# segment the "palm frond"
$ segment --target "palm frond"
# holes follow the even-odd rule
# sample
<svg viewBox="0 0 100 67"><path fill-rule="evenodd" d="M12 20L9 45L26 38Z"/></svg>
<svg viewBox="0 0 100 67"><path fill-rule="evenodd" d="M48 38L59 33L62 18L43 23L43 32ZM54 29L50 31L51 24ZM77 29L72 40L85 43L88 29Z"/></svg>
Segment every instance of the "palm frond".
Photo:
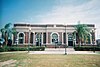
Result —
<svg viewBox="0 0 100 67"><path fill-rule="evenodd" d="M15 34L16 36L17 33L15 28L12 28L12 34Z"/></svg>
<svg viewBox="0 0 100 67"><path fill-rule="evenodd" d="M11 23L9 23L5 25L4 28L7 29L11 26Z"/></svg>
<svg viewBox="0 0 100 67"><path fill-rule="evenodd" d="M75 29L77 32L79 40L80 41L84 38L85 38L90 34L90 30L86 24L79 24L75 26Z"/></svg>

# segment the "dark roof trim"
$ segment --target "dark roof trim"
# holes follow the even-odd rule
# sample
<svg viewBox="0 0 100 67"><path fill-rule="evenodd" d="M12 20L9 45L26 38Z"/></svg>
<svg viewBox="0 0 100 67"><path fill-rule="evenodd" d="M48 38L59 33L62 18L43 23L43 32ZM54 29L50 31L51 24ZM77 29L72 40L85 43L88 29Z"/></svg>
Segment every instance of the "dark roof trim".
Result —
<svg viewBox="0 0 100 67"><path fill-rule="evenodd" d="M54 27L54 25L52 24L41 25L37 24L14 24L14 27L19 26L25 26L38 27ZM66 27L64 26L69 27L74 27L76 25L64 25L56 24L56 27ZM95 27L95 25L93 24L85 24L89 27Z"/></svg>

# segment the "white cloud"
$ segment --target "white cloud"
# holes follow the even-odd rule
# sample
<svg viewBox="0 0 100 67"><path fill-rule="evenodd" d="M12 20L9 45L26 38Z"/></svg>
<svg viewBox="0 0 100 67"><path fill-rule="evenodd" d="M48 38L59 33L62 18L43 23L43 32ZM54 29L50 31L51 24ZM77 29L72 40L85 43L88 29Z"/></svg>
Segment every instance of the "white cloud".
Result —
<svg viewBox="0 0 100 67"><path fill-rule="evenodd" d="M64 3L64 4L64 5L60 4L62 5L58 5L54 6L52 10L43 15L39 15L36 17L38 17L40 21L39 22L43 24L76 24L78 20L79 21L80 19L81 23L96 24L97 29L98 33L95 35L98 36L96 35L100 36L100 35L97 34L100 34L100 22L99 24L100 18L100 6L99 2L100 4L99 0L92 0L90 1L86 3L85 3L75 6L71 5L73 6L69 5L70 6L66 5L65 4L66 3L67 2L62 2L60 3ZM65 1L67 0L63 0Z"/></svg>
<svg viewBox="0 0 100 67"><path fill-rule="evenodd" d="M94 19L92 18L96 19L93 17L97 17L95 16L98 15L99 11L98 13L98 10L100 11L99 9L96 11L95 8L99 7L97 6L99 5L94 3L98 3L97 0L92 0L94 1L91 1L88 3L77 6L65 6L67 5L61 6L62 5L54 6L54 7L51 11L46 13L47 14L36 16L40 18L40 22L45 23L65 23L65 22L69 23L73 23L79 21L77 20L81 20L83 23L83 21L87 21L87 18L89 23L91 19L90 18Z"/></svg>

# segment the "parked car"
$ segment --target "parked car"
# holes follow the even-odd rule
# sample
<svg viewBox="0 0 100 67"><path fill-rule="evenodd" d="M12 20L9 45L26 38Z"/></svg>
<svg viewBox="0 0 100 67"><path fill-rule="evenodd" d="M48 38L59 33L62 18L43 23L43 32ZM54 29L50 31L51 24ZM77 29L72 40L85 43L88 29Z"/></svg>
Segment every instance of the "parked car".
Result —
<svg viewBox="0 0 100 67"><path fill-rule="evenodd" d="M2 38L0 38L0 46L4 44L5 40Z"/></svg>

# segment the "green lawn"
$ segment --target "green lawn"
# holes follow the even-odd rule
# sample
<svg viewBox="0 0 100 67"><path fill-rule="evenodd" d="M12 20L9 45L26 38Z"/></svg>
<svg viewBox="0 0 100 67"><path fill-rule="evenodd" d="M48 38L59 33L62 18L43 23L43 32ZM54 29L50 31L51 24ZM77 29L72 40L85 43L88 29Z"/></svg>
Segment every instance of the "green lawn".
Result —
<svg viewBox="0 0 100 67"><path fill-rule="evenodd" d="M12 53L8 54L0 54L0 63L2 66L2 63L3 65L4 63L3 67L100 67L100 55L33 55L25 53ZM10 64L11 63L7 62L5 62L9 60L16 60L16 62ZM5 63L3 62L9 63L9 64L4 64Z"/></svg>

